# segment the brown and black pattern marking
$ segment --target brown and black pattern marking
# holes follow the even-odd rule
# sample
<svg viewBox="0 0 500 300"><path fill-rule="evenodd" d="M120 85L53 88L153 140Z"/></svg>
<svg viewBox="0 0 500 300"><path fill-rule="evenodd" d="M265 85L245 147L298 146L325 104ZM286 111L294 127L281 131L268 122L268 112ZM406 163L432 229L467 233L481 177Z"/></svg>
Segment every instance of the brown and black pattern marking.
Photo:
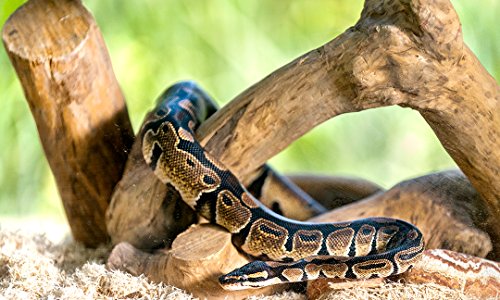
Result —
<svg viewBox="0 0 500 300"><path fill-rule="evenodd" d="M144 158L162 182L171 184L179 191L185 202L210 221L223 227L233 234L233 242L247 253L255 257L273 260L276 262L254 261L219 278L222 286L229 289L239 289L286 282L309 280L319 278L361 278L382 277L403 272L416 262L424 247L421 232L411 224L397 219L381 218L372 218L339 223L321 224L298 222L279 216L260 204L242 185L236 177L221 163L204 150L194 137L194 130L205 117L215 110L207 95L191 82L183 82L172 87L163 94L155 113L155 118L144 125L142 131L142 145Z"/></svg>
<svg viewBox="0 0 500 300"><path fill-rule="evenodd" d="M354 228L343 228L334 231L330 233L327 237L325 241L328 253L335 256L348 256L352 244L353 244L355 232Z"/></svg>
<svg viewBox="0 0 500 300"><path fill-rule="evenodd" d="M334 264L325 264L321 266L321 272L323 273L326 278L341 278L345 277L346 274L349 269L348 265L345 263L338 263Z"/></svg>
<svg viewBox="0 0 500 300"><path fill-rule="evenodd" d="M384 226L377 231L376 240L376 247L377 251L384 251L386 248L387 244L395 234L399 231L399 227L395 226Z"/></svg>
<svg viewBox="0 0 500 300"><path fill-rule="evenodd" d="M216 212L216 223L222 226L232 233L237 233L249 223L251 219L251 211L242 204L240 199L239 199L228 190L223 190L217 195Z"/></svg>
<svg viewBox="0 0 500 300"><path fill-rule="evenodd" d="M394 264L400 274L407 270L419 260L423 250L424 246L423 240L418 236L422 234L415 230L411 230L408 236L410 240L420 242L415 246L399 250L394 256Z"/></svg>
<svg viewBox="0 0 500 300"><path fill-rule="evenodd" d="M355 238L355 255L358 256L365 256L369 254L372 250L372 243L376 234L376 228L373 226L365 224L364 223L358 231Z"/></svg>
<svg viewBox="0 0 500 300"><path fill-rule="evenodd" d="M288 256L295 260L300 259L306 257L317 255L321 249L323 242L323 233L319 230L297 230L293 236L292 241L293 247L291 252L290 250Z"/></svg>
<svg viewBox="0 0 500 300"><path fill-rule="evenodd" d="M255 257L267 256L270 260L281 260L285 251L285 244L289 237L289 234L287 229L273 222L263 218L261 218L252 223L250 229L244 244L241 247L245 252Z"/></svg>
<svg viewBox="0 0 500 300"><path fill-rule="evenodd" d="M394 268L393 263L389 259L385 259L375 259L357 263L352 266L352 271L356 277L356 278L367 279L375 277L386 277L393 274Z"/></svg>
<svg viewBox="0 0 500 300"><path fill-rule="evenodd" d="M304 270L300 268L290 268L283 270L282 275L284 277L290 282L299 282L303 280L304 272Z"/></svg>
<svg viewBox="0 0 500 300"><path fill-rule="evenodd" d="M203 165L193 154L178 148L181 139L179 137L173 124L169 122L164 122L155 130L149 130L144 134L143 141L143 151L147 164L155 164L154 173L160 180L170 183L179 191L184 201L190 206L194 208L201 194L216 190L220 183L220 178L215 171ZM184 165L185 169L189 169L189 173L176 167L178 165Z"/></svg>

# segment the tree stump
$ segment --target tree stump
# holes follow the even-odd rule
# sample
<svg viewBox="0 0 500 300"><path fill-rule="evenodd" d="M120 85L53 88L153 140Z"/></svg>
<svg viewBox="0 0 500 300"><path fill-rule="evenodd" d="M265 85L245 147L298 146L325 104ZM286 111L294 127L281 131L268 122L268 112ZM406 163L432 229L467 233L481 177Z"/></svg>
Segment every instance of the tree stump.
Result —
<svg viewBox="0 0 500 300"><path fill-rule="evenodd" d="M133 141L133 133L123 96L116 80L106 48L100 32L93 18L79 1L31 0L19 8L6 22L2 32L4 45L20 80L27 100L36 123L42 145L56 182L74 238L88 246L95 246L108 240L104 217L114 186L121 177L128 153Z"/></svg>

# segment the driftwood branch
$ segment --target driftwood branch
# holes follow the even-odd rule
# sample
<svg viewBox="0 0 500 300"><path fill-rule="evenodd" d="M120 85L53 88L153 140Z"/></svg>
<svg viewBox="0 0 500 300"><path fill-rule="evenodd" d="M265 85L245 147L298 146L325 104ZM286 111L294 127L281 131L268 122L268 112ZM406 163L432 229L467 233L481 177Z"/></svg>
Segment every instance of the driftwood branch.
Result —
<svg viewBox="0 0 500 300"><path fill-rule="evenodd" d="M460 171L446 171L405 181L384 192L380 192L360 201L343 206L310 220L316 222L341 222L356 219L381 216L397 218L410 222L417 226L423 233L427 249L442 248L462 252L476 256L484 257L492 250L492 242L482 221L487 212L479 195Z"/></svg>
<svg viewBox="0 0 500 300"><path fill-rule="evenodd" d="M500 167L500 144L499 87L463 42L459 20L448 0L409 1L405 0L382 3L368 0L357 24L329 43L298 58L245 91L202 125L197 134L205 148L224 163L245 183L255 176L258 167L293 141L316 125L337 115L381 106L400 105L417 109L432 127L447 150L470 180L481 197L477 200L484 208L477 225L491 236L494 249L489 258L500 257L500 229L496 221L500 216L500 185L497 180ZM126 207L137 202L136 196L116 191L123 200L114 207ZM137 187L150 186L150 183L135 182ZM114 225L122 217L115 213ZM131 186L125 182L123 186Z"/></svg>
<svg viewBox="0 0 500 300"><path fill-rule="evenodd" d="M434 131L445 148L472 183L484 201L486 213L482 221L493 241L495 257L500 258L500 199L500 88L463 41L459 20L449 0L411 0L385 1L367 0L358 23L330 42L300 57L276 71L242 93L201 126L199 133L208 149L240 177L244 178L269 159L316 125L337 115L383 106L398 105L418 110Z"/></svg>
<svg viewBox="0 0 500 300"><path fill-rule="evenodd" d="M267 160L314 126L336 115L382 106L399 105L417 109L424 117L468 178L457 172L444 172L404 182L385 192L381 191L360 202L339 208L315 221L339 221L374 216L387 216L400 218L411 222L422 228L429 248L445 248L485 257L493 248L490 258L499 257L500 232L495 219L499 217L500 186L496 180L500 164L498 149L500 120L498 105L500 91L494 80L481 66L462 40L459 21L450 3L445 0L379 2L368 0L358 23L336 39L286 65L244 92L201 126L197 133L206 149L231 168L243 182L249 182L259 173L258 168ZM129 197L124 187L115 193L122 199L112 206L126 208L137 196ZM148 276L155 276L168 265L160 263L140 269ZM124 208L121 214L114 214L109 223L119 230L118 220L128 213ZM141 178L136 187L149 186ZM159 211L158 215L166 220L170 217ZM133 168L147 168L142 162ZM204 238L208 246L213 240ZM377 187L370 187L371 191L376 192ZM135 236L136 242L142 238Z"/></svg>
<svg viewBox="0 0 500 300"><path fill-rule="evenodd" d="M16 11L5 24L2 33L4 45L21 82L25 95L36 123L43 147L57 184L74 238L89 246L95 246L108 240L104 217L113 188L121 177L127 156L133 140L133 134L123 96L115 78L104 42L94 19L79 1L31 0Z"/></svg>

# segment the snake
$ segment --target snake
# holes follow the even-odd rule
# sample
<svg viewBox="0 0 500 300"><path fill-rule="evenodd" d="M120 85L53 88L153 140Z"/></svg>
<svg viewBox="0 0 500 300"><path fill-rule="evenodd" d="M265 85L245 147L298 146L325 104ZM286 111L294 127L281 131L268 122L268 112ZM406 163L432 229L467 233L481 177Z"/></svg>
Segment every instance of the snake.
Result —
<svg viewBox="0 0 500 300"><path fill-rule="evenodd" d="M202 147L195 134L197 128L203 121L216 112L217 107L208 95L193 81L184 81L173 85L163 92L150 116L141 129L140 134L142 153L146 162L161 182L173 185L178 191L184 202L205 219L224 228L231 233L233 244L255 260L245 265L219 277L219 283L225 290L237 290L262 287L276 284L307 281L319 278L334 278L365 279L390 276L405 272L418 261L424 248L423 235L417 227L403 220L381 217L376 217L336 223L315 223L292 220L277 214L259 202L227 167Z"/></svg>

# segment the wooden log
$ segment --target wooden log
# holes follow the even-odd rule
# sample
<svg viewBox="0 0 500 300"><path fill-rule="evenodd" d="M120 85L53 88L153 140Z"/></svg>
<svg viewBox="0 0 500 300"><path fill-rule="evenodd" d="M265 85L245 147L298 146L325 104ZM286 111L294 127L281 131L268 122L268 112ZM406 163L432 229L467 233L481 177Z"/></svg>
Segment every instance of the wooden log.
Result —
<svg viewBox="0 0 500 300"><path fill-rule="evenodd" d="M329 210L331 210L357 201L363 199L380 192L384 191L382 187L374 183L364 179L351 177L333 176L322 175L302 174L295 175L288 175L287 177L304 192L305 192Z"/></svg>
<svg viewBox="0 0 500 300"><path fill-rule="evenodd" d="M379 278L366 281L356 281L336 279L322 279L308 282L307 289L307 295L310 300L328 298L328 294L333 293L339 289L368 286L373 287L384 282L399 281L416 284L431 283L453 289L462 291L464 295L482 299L493 299L500 294L500 263L465 254L443 249L424 250L420 261L415 264L408 272L381 280Z"/></svg>
<svg viewBox="0 0 500 300"><path fill-rule="evenodd" d="M133 134L124 99L113 72L110 60L101 34L92 16L78 1L30 0L16 11L5 24L2 33L4 45L20 80L27 100L37 126L41 142L58 187L59 191L74 238L88 246L95 246L108 240L104 217L113 188L120 178L133 140Z"/></svg>
<svg viewBox="0 0 500 300"><path fill-rule="evenodd" d="M198 131L204 145L240 178L244 178L269 159L316 125L337 115L383 106L398 105L418 110L429 124L447 151L467 176L481 196L485 209L485 215L481 221L492 238L494 247L492 258L500 259L500 227L497 222L500 217L500 137L500 88L463 41L459 19L449 0L404 0L388 1L366 0L360 19L355 25L330 42L300 57L279 69L243 92L203 124Z"/></svg>
<svg viewBox="0 0 500 300"><path fill-rule="evenodd" d="M112 269L120 269L135 275L145 274L151 281L162 282L184 289L196 297L212 299L241 299L253 295L268 295L283 290L284 285L272 286L263 288L238 291L226 291L219 284L218 277L249 262L248 258L237 251L231 243L231 234L214 225L204 224L202 225L194 225L177 237L172 244L172 249L168 251L162 250L152 254L140 251L129 244L125 242L117 244L109 256L107 266Z"/></svg>
<svg viewBox="0 0 500 300"><path fill-rule="evenodd" d="M443 248L481 257L485 257L492 250L492 242L489 235L485 231L484 225L481 221L486 213L486 209L479 195L462 173L458 171L446 171L416 178L398 184L385 192L376 194L368 198L339 208L311 219L314 222L338 222L364 218L381 216L401 219L413 223L422 231L427 249Z"/></svg>

